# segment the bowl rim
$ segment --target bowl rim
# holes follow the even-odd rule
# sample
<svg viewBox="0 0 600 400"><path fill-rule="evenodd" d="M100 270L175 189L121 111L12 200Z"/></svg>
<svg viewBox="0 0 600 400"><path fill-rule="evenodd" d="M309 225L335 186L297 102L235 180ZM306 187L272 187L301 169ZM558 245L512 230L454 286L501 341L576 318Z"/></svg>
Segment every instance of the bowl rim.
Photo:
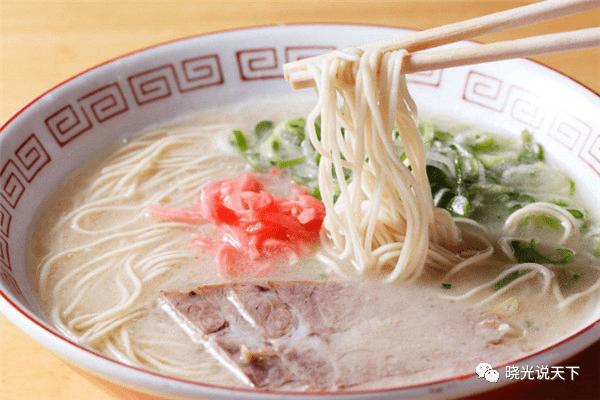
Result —
<svg viewBox="0 0 600 400"><path fill-rule="evenodd" d="M0 297L1 313L24 333L43 345L48 350L67 360L77 359L50 347L46 342L53 342L68 349L73 347L82 354L93 359L99 358L111 365L115 365L139 375L138 379L124 378L117 372L112 372L111 378L124 384L131 383L174 394L196 394L193 389L205 389L211 392L202 395L218 396L222 399L229 392L254 395L258 398L285 396L287 398L305 399L309 397L326 398L333 396L337 398L347 398L366 395L389 394L399 394L416 389L425 389L429 387L466 380L476 377L476 372L416 384L391 387L380 389L332 391L277 391L219 385L172 376L126 363L103 354L61 334L36 315L27 311L13 300L0 287ZM360 28L378 28L408 32L419 30L399 26L364 23L299 22L295 23L254 25L229 28L190 35L164 41L127 52L91 66L80 72L50 87L26 103L11 115L0 126L0 136L13 121L41 99L76 79L104 66L137 54L186 41L234 32L294 27L337 27ZM566 361L600 340L600 317L566 337L534 352L494 367L494 369L501 369L511 365L520 364L540 355L552 352L578 338L584 342L578 345L578 350L558 359L559 362ZM600 99L599 93L572 77L539 61L528 58L518 58L537 65L567 79ZM171 383L184 384L188 389L182 392L158 382L150 385L142 379L147 375ZM485 392L510 385L512 381L504 381L497 385L470 391L466 393L460 391L453 394L461 396ZM103 368L84 367L72 361L78 367L89 369L92 373L108 379L106 372L100 372ZM474 39L461 42L483 44ZM46 341L39 337L50 333ZM457 389L445 388L450 392ZM590 338L584 335L591 332ZM444 393L444 397L453 393Z"/></svg>

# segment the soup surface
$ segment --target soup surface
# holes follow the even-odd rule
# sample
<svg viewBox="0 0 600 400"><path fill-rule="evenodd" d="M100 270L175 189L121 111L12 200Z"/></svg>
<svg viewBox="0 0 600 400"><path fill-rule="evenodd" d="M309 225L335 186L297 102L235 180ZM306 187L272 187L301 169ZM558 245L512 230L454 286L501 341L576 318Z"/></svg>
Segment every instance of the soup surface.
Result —
<svg viewBox="0 0 600 400"><path fill-rule="evenodd" d="M353 349L387 358L394 372L342 384L334 388L366 388L404 385L472 373L481 361L497 366L559 340L586 322L598 301L598 260L577 242L546 248L529 239L535 237L539 243L550 243L565 232L547 219L534 217L517 225L523 240L505 242L514 254L530 256L520 264L547 264L552 276L532 265L508 272L515 263L498 244L506 211L490 211L494 206L481 206L469 217L490 228L487 240L494 244L492 251L481 263L448 273L448 269L426 268L420 279L410 283L380 283L377 276L343 276L320 253L318 245L306 255L275 260L267 275L223 276L213 250L193 245L194 237L216 238L220 233L214 224L156 216L147 208L156 204L174 210L188 210L198 203L199 192L213 181L237 179L249 170L248 159L240 156L232 131L253 132L258 121L282 121L309 113L313 103L264 100L257 103L206 112L192 119L156 128L124 140L106 160L76 172L47 203L32 234L29 264L36 267L33 275L47 319L64 334L81 343L124 362L183 378L225 386L254 384L214 357L214 350L182 328L182 322L160 307L161 292L188 292L204 286L259 279L313 282L343 281L364 283L347 302L347 307L369 301L377 301L382 314L359 314L355 324L336 339L342 352ZM294 168L275 179L264 170L253 172L273 192L284 196L290 192L289 176L307 178L311 174L295 163ZM464 239L461 254L480 254L485 248L468 222L461 221ZM519 167L506 176L514 189L523 186L517 175L544 173ZM585 291L587 295L562 304L556 290L565 298ZM585 209L573 193L566 193L570 203ZM315 185L306 178L302 182L314 193ZM315 386L293 386L289 389L312 390ZM352 366L352 361L341 357L339 363ZM569 260L556 262L570 250ZM541 253L546 260L534 259Z"/></svg>

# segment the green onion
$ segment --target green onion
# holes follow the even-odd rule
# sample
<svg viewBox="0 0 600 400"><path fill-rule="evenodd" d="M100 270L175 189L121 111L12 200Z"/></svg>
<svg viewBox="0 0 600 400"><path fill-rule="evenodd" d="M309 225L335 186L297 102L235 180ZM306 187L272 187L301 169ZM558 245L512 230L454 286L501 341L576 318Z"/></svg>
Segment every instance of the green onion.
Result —
<svg viewBox="0 0 600 400"><path fill-rule="evenodd" d="M430 148L434 140L435 136L435 125L431 121L427 120L421 120L418 125L418 129L421 135L424 144L426 149ZM396 127L395 132L395 138L399 138L399 132Z"/></svg>
<svg viewBox="0 0 600 400"><path fill-rule="evenodd" d="M496 142L492 136L488 135L477 135L474 142L472 143L470 147L475 151L484 151L493 148L496 143Z"/></svg>
<svg viewBox="0 0 600 400"><path fill-rule="evenodd" d="M257 137L259 137L259 138L263 136L271 130L273 126L273 122L268 120L263 120L256 124L255 127L254 131Z"/></svg>
<svg viewBox="0 0 600 400"><path fill-rule="evenodd" d="M510 283L529 272L531 271L528 269L523 269L521 270L517 270L510 273L503 278L498 281L494 283L493 288L494 290L498 290L506 286Z"/></svg>
<svg viewBox="0 0 600 400"><path fill-rule="evenodd" d="M572 179L568 178L569 186L570 186L569 193L571 196L575 194L576 189L576 185L574 181Z"/></svg>
<svg viewBox="0 0 600 400"><path fill-rule="evenodd" d="M452 288L450 287L453 286L449 283L442 283L441 285L442 289L448 290Z"/></svg>
<svg viewBox="0 0 600 400"><path fill-rule="evenodd" d="M507 210L511 212L511 213L520 209L524 207L524 205L520 203L516 202L507 202L506 205Z"/></svg>
<svg viewBox="0 0 600 400"><path fill-rule="evenodd" d="M518 159L518 161L531 164L540 161L544 161L544 154L543 147L536 143L532 135L529 131L525 130L521 132L522 146Z"/></svg>
<svg viewBox="0 0 600 400"><path fill-rule="evenodd" d="M436 129L434 131L434 139L444 143L454 139L454 135L453 134L446 131L443 131Z"/></svg>
<svg viewBox="0 0 600 400"><path fill-rule="evenodd" d="M312 196L320 200L322 200L322 198L320 190L318 186L312 190Z"/></svg>
<svg viewBox="0 0 600 400"><path fill-rule="evenodd" d="M263 169L263 165L261 163L262 161L259 154L253 152L247 151L243 153L243 155L247 163L255 170L259 171Z"/></svg>
<svg viewBox="0 0 600 400"><path fill-rule="evenodd" d="M473 218L480 221L491 218L505 218L507 214L535 201L550 201L565 209L580 222L580 229L587 229L589 223L586 212L570 201L569 196L575 193L575 181L558 174L556 181L551 179L555 172L542 164L544 157L543 147L536 142L533 134L527 130L521 131L521 144L510 139L483 131L475 132L466 126L455 126L445 130L440 129L432 120L418 120L418 128L427 152L426 170L434 205L447 210L455 217ZM261 120L254 126L254 131L246 134L236 129L230 141L232 147L236 147L254 170L264 172L273 167L287 168L292 180L307 187L314 197L321 198L317 180L320 155L307 139L306 118L294 117L279 121ZM513 248L517 258L534 262L565 264L574 254L571 249L556 249L557 256L549 257L536 249L532 243L516 243ZM559 221L547 216L532 216L524 221L534 227L542 226L553 229L562 229ZM333 195L335 201L340 194L339 183L343 180L349 182L352 178L350 169L343 168L344 175L339 177L332 171L336 189ZM394 142L401 162L406 162L406 154L396 126L393 133ZM588 249L600 258L600 239L590 242ZM317 116L314 123L317 138L321 138L321 116ZM549 186L547 191L531 194L537 184ZM560 200L549 200L556 197Z"/></svg>
<svg viewBox="0 0 600 400"><path fill-rule="evenodd" d="M528 216L521 221L520 225L524 225L530 223L537 227L547 227L554 230L559 230L563 228L559 220L546 215L540 214L536 214Z"/></svg>
<svg viewBox="0 0 600 400"><path fill-rule="evenodd" d="M519 303L517 299L513 297L505 300L500 304L493 309L493 313L497 315L498 317L502 318L509 317L513 315L517 312L519 307Z"/></svg>
<svg viewBox="0 0 600 400"><path fill-rule="evenodd" d="M318 115L317 118L315 118L314 126L316 135L319 141L320 139L321 141L321 115Z"/></svg>
<svg viewBox="0 0 600 400"><path fill-rule="evenodd" d="M305 162L306 158L307 157L301 157L293 159L280 161L275 162L275 166L279 168L283 168L301 164Z"/></svg>
<svg viewBox="0 0 600 400"><path fill-rule="evenodd" d="M563 207L567 207L568 205L568 203L566 201L562 200L553 200L548 202Z"/></svg>
<svg viewBox="0 0 600 400"><path fill-rule="evenodd" d="M584 214L580 210L574 209L567 209L567 210L574 218L579 219L584 219Z"/></svg>
<svg viewBox="0 0 600 400"><path fill-rule="evenodd" d="M509 158L511 154L508 152L496 152L489 154L483 153L477 155L477 159L487 168L493 168L503 164Z"/></svg>
<svg viewBox="0 0 600 400"><path fill-rule="evenodd" d="M246 138L242 131L238 130L234 130L233 133L234 135L235 145L239 150L241 152L245 152L248 148L248 146Z"/></svg>
<svg viewBox="0 0 600 400"><path fill-rule="evenodd" d="M557 248L554 250L562 256L556 259L550 259L535 248L535 239L531 239L530 244L524 244L518 240L514 240L510 242L513 253L519 263L527 263L529 262L543 264L543 263L558 264L565 264L571 259L574 254L573 250L565 248Z"/></svg>

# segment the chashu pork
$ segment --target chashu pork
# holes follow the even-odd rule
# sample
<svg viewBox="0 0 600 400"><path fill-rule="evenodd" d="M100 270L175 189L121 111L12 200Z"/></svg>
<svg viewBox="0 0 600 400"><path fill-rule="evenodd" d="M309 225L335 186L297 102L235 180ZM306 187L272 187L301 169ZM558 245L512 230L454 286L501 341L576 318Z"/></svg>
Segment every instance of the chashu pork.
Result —
<svg viewBox="0 0 600 400"><path fill-rule="evenodd" d="M213 356L253 387L270 390L301 390L316 391L393 386L460 374L472 374L479 362L501 363L519 355L520 350L504 341L500 322L496 318L461 304L455 304L397 286L353 282L315 281L268 281L270 282L234 283L201 287L189 292L163 292L160 301L162 306L195 342L203 344Z"/></svg>

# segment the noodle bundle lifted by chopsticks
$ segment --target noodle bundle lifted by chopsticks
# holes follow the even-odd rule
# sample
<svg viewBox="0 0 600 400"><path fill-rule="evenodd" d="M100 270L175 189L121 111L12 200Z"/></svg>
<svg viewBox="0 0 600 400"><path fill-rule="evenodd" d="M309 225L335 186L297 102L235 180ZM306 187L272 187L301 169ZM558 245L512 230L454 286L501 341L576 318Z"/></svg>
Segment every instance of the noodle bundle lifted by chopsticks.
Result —
<svg viewBox="0 0 600 400"><path fill-rule="evenodd" d="M328 264L338 269L340 259L349 261L360 275L369 272L384 273L387 281L416 279L421 273L425 265L446 269L459 261L451 249L459 243L459 233L449 212L434 208L426 170L425 148L416 124L417 108L408 91L403 66L406 50L383 52L377 49L362 51L357 47L335 52L333 57L325 57L308 66L318 94L318 101L307 122L311 141L321 156L319 167L319 188L326 207L326 215L323 226L330 237L323 241L327 258L338 260ZM395 127L399 133L405 157L401 157L394 143ZM314 123L319 114L321 119L321 133L317 134ZM343 178L346 172L352 172L348 182ZM336 201L336 181L339 186L339 196Z"/></svg>

